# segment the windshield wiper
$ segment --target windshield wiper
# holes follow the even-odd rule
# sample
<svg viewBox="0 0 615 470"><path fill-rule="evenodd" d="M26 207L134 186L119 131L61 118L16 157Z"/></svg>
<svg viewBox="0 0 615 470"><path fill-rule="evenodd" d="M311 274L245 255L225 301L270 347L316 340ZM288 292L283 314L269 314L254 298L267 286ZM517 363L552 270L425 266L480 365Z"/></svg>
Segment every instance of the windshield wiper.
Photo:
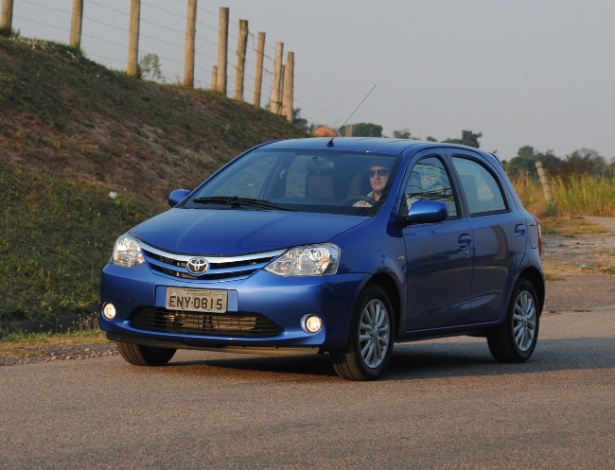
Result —
<svg viewBox="0 0 615 470"><path fill-rule="evenodd" d="M234 208L245 207L250 207L262 209L267 209L291 211L295 210L269 201L257 199L239 197L235 196L218 196L214 197L202 197L194 199L192 202L204 204L214 204L229 205Z"/></svg>

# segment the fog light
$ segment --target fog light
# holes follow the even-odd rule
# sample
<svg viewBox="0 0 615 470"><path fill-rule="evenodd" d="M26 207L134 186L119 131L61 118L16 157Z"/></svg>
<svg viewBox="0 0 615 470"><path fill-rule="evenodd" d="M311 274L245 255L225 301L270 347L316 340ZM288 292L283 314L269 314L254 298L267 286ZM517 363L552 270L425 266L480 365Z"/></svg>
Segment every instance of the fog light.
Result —
<svg viewBox="0 0 615 470"><path fill-rule="evenodd" d="M104 305L102 313L105 319L110 320L112 320L116 315L116 310L115 306L111 303L108 303Z"/></svg>
<svg viewBox="0 0 615 470"><path fill-rule="evenodd" d="M301 321L301 325L302 329L308 333L314 334L319 332L322 328L322 320L318 316L312 315L305 315Z"/></svg>

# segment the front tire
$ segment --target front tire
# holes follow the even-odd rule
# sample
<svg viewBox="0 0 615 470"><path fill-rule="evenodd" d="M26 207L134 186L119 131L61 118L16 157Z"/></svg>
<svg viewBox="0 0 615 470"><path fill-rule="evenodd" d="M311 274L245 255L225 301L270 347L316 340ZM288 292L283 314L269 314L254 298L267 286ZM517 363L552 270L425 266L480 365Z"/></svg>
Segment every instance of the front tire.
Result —
<svg viewBox="0 0 615 470"><path fill-rule="evenodd" d="M335 371L340 377L350 380L360 380L364 381L377 379L388 365L392 353L394 337L394 326L392 305L385 291L377 285L367 287L358 300L351 324L349 341L346 347L331 352L331 359Z"/></svg>
<svg viewBox="0 0 615 470"><path fill-rule="evenodd" d="M532 355L537 343L539 326L540 306L536 292L532 284L527 279L521 279L517 284L509 305L504 323L487 336L488 346L492 355L497 361L505 363L519 363L526 362Z"/></svg>
<svg viewBox="0 0 615 470"><path fill-rule="evenodd" d="M132 365L143 366L162 366L169 362L176 352L176 349L153 347L139 345L131 343L117 342L116 344L119 352L123 359Z"/></svg>

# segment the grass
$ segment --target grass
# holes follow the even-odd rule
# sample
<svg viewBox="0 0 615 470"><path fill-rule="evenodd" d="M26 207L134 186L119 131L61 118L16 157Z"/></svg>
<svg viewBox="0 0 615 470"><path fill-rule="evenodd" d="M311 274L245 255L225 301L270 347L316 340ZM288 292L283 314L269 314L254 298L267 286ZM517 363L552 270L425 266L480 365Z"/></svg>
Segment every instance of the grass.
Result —
<svg viewBox="0 0 615 470"><path fill-rule="evenodd" d="M78 315L90 313L96 309L101 270L106 263L116 237L142 220L161 211L163 205L138 202L122 195L116 199L110 199L106 190L81 184L69 177L52 174L0 159L0 193L11 203L2 205L0 221L0 252L4 261L0 264L0 292L4 293L0 306L0 321L43 319L59 315Z"/></svg>
<svg viewBox="0 0 615 470"><path fill-rule="evenodd" d="M84 331L72 332L58 335L44 334L24 334L22 333L10 334L0 338L0 355L4 358L19 358L31 355L44 355L52 348L79 345L107 344L109 342L103 332L99 330Z"/></svg>
<svg viewBox="0 0 615 470"><path fill-rule="evenodd" d="M26 320L38 321L76 315L89 317L98 310L98 291L101 271L107 261L116 237L141 221L167 208L166 197L173 188L192 188L227 161L245 149L265 141L304 136L303 131L263 109L204 90L141 81L88 60L80 50L58 43L14 37L0 37L0 237L0 336L11 330L2 323ZM111 190L119 195L116 200L108 197Z"/></svg>
<svg viewBox="0 0 615 470"><path fill-rule="evenodd" d="M579 216L569 216L546 216L540 218L542 235L558 235L570 238L576 238L585 234L604 234L609 233L609 230L603 226Z"/></svg>
<svg viewBox="0 0 615 470"><path fill-rule="evenodd" d="M45 333L14 333L6 335L0 339L0 351L3 352L11 345L29 346L45 344L53 346L67 344L82 344L84 340L92 344L106 344L108 341L104 333L97 329L92 330L87 330L68 332L61 335L57 335Z"/></svg>
<svg viewBox="0 0 615 470"><path fill-rule="evenodd" d="M570 214L577 214L591 216L604 216L611 217L615 216L615 182L612 177L584 174L574 178L565 179L561 178L556 178L552 180L552 189L556 204L561 213Z"/></svg>
<svg viewBox="0 0 615 470"><path fill-rule="evenodd" d="M540 217L558 215L563 217L578 216L592 216L615 217L615 182L611 176L603 175L580 174L575 177L564 178L558 177L549 179L550 187L554 202L552 206L546 201L543 189L539 181L532 177L521 176L513 180L513 184L522 201L526 208Z"/></svg>
<svg viewBox="0 0 615 470"><path fill-rule="evenodd" d="M245 149L262 142L287 137L304 137L303 131L291 125L282 117L245 103L232 100L211 91L142 81L104 67L87 59L80 50L59 43L19 38L0 38L0 155L55 173L68 174L81 181L96 181L106 187L121 191L138 200L146 201L154 197L164 201L169 191L178 187L193 187L213 171Z"/></svg>

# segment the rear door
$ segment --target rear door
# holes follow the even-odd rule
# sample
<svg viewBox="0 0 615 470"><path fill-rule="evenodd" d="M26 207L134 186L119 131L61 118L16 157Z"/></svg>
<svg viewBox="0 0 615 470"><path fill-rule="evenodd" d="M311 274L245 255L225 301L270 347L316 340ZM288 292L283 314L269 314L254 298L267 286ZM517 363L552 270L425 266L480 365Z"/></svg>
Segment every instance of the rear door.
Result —
<svg viewBox="0 0 615 470"><path fill-rule="evenodd" d="M458 194L453 185L449 169L444 158L432 150L417 161L406 178L405 189L405 199L401 210L406 211L416 201L422 199L442 200L447 206L449 215L447 220L437 223L415 224L405 227L403 233L406 248L407 278L408 285L407 294L406 330L410 331L437 328L469 323L470 319L470 298L473 264L473 239L470 225L467 220L460 216Z"/></svg>
<svg viewBox="0 0 615 470"><path fill-rule="evenodd" d="M510 291L513 280L512 270L519 257L523 256L525 251L527 228L525 219L519 212L512 210L503 187L496 172L481 159L468 152L449 150L453 165L459 177L465 208L472 231L474 243L474 268L471 294L472 322L481 322L496 321L504 313L508 299L506 293Z"/></svg>

